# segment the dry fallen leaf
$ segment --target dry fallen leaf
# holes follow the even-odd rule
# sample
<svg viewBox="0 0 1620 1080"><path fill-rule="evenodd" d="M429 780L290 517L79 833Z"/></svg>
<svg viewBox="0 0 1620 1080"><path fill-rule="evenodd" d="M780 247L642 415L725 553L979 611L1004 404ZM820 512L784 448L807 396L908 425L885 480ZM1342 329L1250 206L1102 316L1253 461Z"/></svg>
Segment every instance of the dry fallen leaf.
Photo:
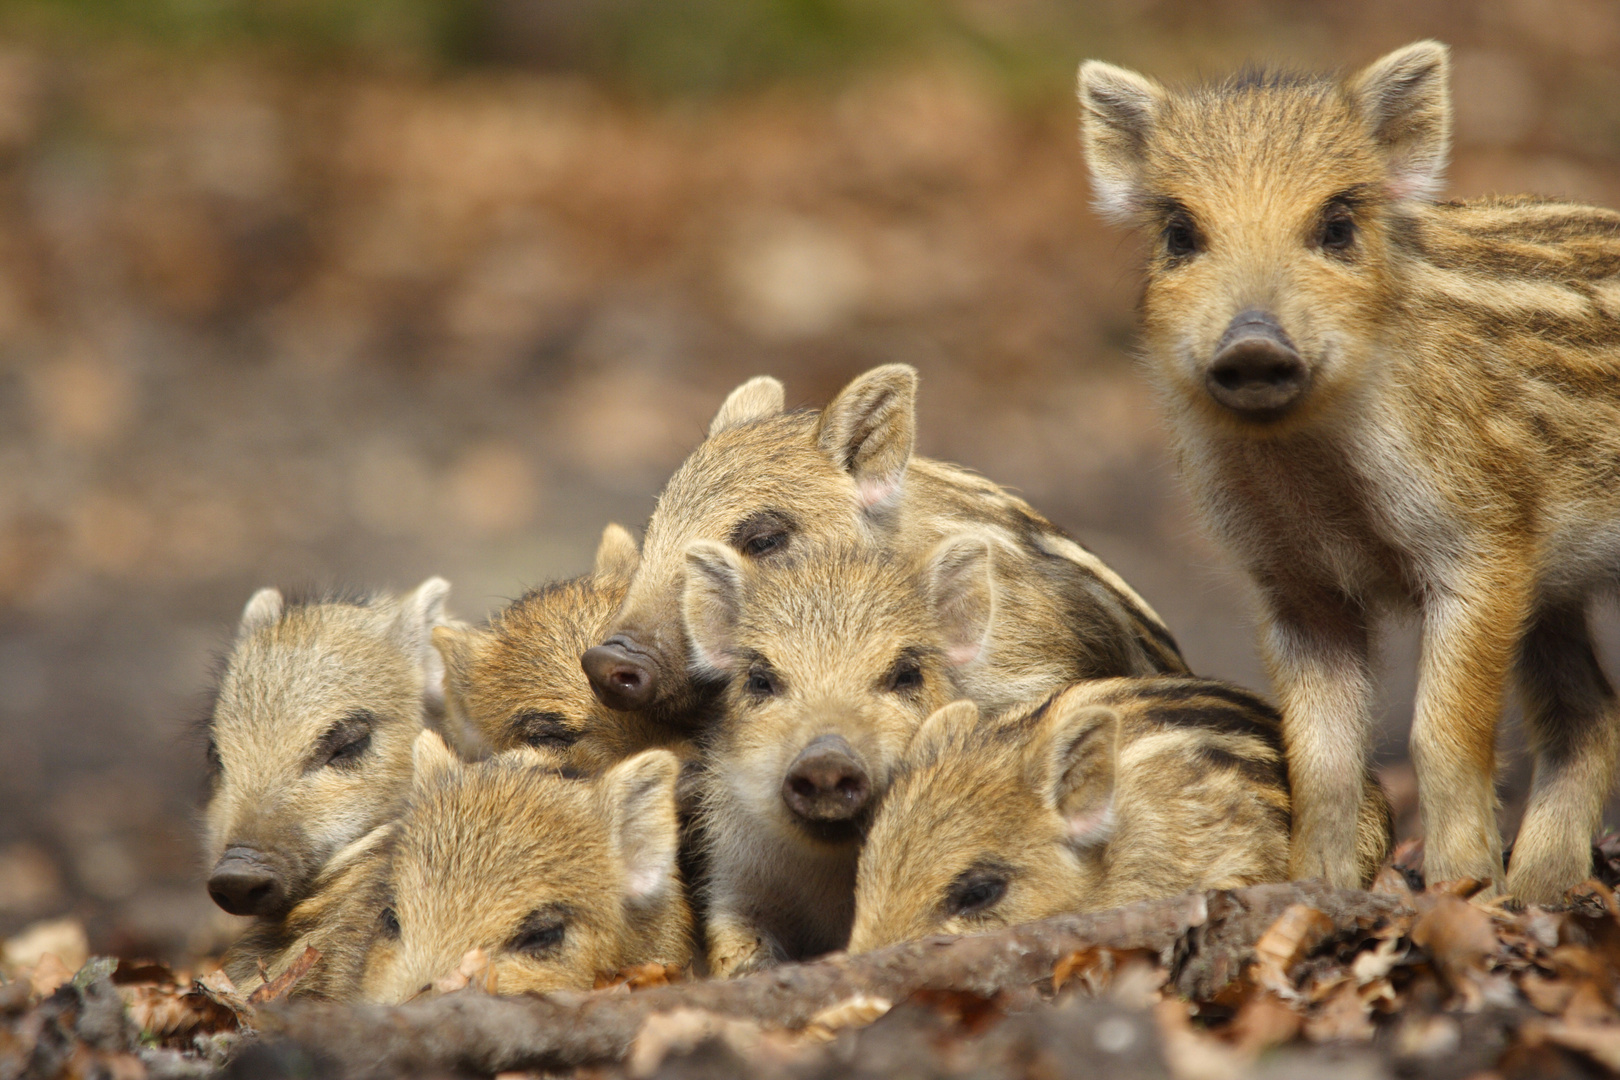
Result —
<svg viewBox="0 0 1620 1080"><path fill-rule="evenodd" d="M1366 1041L1371 1039L1375 1029L1369 1017L1370 1010L1358 987L1349 981L1344 981L1318 1010L1306 1020L1304 1027L1305 1035L1314 1042Z"/></svg>
<svg viewBox="0 0 1620 1080"><path fill-rule="evenodd" d="M1429 893L1422 899L1423 910L1412 929L1412 941L1428 952L1436 968L1453 993L1464 999L1464 1008L1476 1009L1482 1001L1482 984L1488 958L1498 950L1498 942L1491 916L1484 910L1453 893Z"/></svg>
<svg viewBox="0 0 1620 1080"><path fill-rule="evenodd" d="M1519 980L1519 988L1532 1007L1549 1016L1560 1016L1575 993L1576 981L1567 978L1547 977L1530 971Z"/></svg>
<svg viewBox="0 0 1620 1080"><path fill-rule="evenodd" d="M1052 987L1054 992L1061 990L1071 982L1078 979L1092 995L1100 994L1114 983L1117 972L1143 964L1158 971L1158 965L1153 954L1140 950L1119 950L1100 946L1083 948L1060 958L1053 966Z"/></svg>
<svg viewBox="0 0 1620 1080"><path fill-rule="evenodd" d="M46 954L52 954L71 971L77 971L89 958L88 939L82 923L73 918L61 918L33 923L6 941L0 948L0 958L5 964L18 968L36 966Z"/></svg>
<svg viewBox="0 0 1620 1080"><path fill-rule="evenodd" d="M235 1031L252 1026L253 1008L239 994L224 971L216 971L192 981L189 986L173 978L153 978L166 970L158 964L120 969L113 977L132 1019L144 1035L167 1045L187 1045L193 1036ZM137 974L148 978L134 979Z"/></svg>
<svg viewBox="0 0 1620 1080"><path fill-rule="evenodd" d="M313 946L308 946L283 972L254 990L247 999L251 1005L257 1006L278 1000L286 996L293 988L315 965L321 959L321 953Z"/></svg>
<svg viewBox="0 0 1620 1080"><path fill-rule="evenodd" d="M887 999L863 994L857 994L824 1009L814 1015L801 1031L805 1038L815 1041L829 1041L842 1029L864 1027L885 1014L892 1008L893 1003Z"/></svg>
<svg viewBox="0 0 1620 1080"><path fill-rule="evenodd" d="M1299 1012L1272 994L1261 992L1255 994L1241 1007L1227 1029L1233 1046L1240 1054L1253 1058L1266 1049L1292 1039L1301 1029L1301 1018Z"/></svg>
<svg viewBox="0 0 1620 1080"><path fill-rule="evenodd" d="M1161 1045L1165 1061L1177 1080L1237 1080L1248 1075L1252 1070L1253 1059L1242 1050L1228 1043L1209 1031L1193 1026L1187 1003L1167 997L1154 1007L1154 1016L1161 1038Z"/></svg>
<svg viewBox="0 0 1620 1080"><path fill-rule="evenodd" d="M1544 1040L1585 1054L1612 1072L1620 1072L1620 1025L1596 1027L1569 1024L1556 1021L1533 1021L1523 1026L1522 1033L1527 1043L1532 1044Z"/></svg>
<svg viewBox="0 0 1620 1080"><path fill-rule="evenodd" d="M1397 1054L1405 1058L1433 1058L1454 1053L1460 1044L1461 1034L1459 1026L1453 1017L1442 1015L1432 1015L1424 1016L1415 1014L1401 1019L1396 1029L1394 1044Z"/></svg>
<svg viewBox="0 0 1620 1080"><path fill-rule="evenodd" d="M61 986L71 981L74 972L54 953L45 953L33 966L28 975L34 995L41 997L48 996Z"/></svg>
<svg viewBox="0 0 1620 1080"><path fill-rule="evenodd" d="M743 1057L751 1057L763 1037L758 1025L721 1016L708 1010L681 1008L647 1017L636 1036L626 1060L626 1070L629 1076L637 1079L653 1076L670 1054L684 1054L711 1038L719 1037Z"/></svg>
<svg viewBox="0 0 1620 1080"><path fill-rule="evenodd" d="M1408 951L1399 938L1389 937L1380 940L1374 948L1357 954L1351 964L1350 970L1358 985L1364 985L1375 980L1384 978L1399 963L1404 959Z"/></svg>
<svg viewBox="0 0 1620 1080"><path fill-rule="evenodd" d="M612 976L598 976L594 988L598 990L611 987L621 986L628 990L638 990L668 985L684 980L685 974L681 967L654 962L624 968Z"/></svg>
<svg viewBox="0 0 1620 1080"><path fill-rule="evenodd" d="M1255 946L1256 959L1254 973L1255 982L1287 1000L1298 995L1289 972L1304 957L1331 934L1334 928L1333 921L1323 913L1304 904L1291 904L1261 936Z"/></svg>
<svg viewBox="0 0 1620 1080"><path fill-rule="evenodd" d="M1619 1018L1608 994L1593 980L1580 980L1561 1012L1563 1020L1569 1024L1592 1026L1612 1024Z"/></svg>

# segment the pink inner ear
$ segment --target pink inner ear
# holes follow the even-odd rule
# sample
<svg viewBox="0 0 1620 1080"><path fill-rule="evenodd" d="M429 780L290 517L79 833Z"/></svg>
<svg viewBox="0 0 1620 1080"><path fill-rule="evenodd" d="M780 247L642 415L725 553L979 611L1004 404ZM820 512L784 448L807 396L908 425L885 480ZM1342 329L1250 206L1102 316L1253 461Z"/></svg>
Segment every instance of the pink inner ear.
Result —
<svg viewBox="0 0 1620 1080"><path fill-rule="evenodd" d="M1437 194L1443 183L1442 179L1425 170L1406 167L1398 167L1392 171L1384 186L1393 200L1402 200L1418 198L1429 198Z"/></svg>
<svg viewBox="0 0 1620 1080"><path fill-rule="evenodd" d="M668 873L668 867L659 863L654 865L646 865L627 868L626 889L629 896L634 899L644 899L658 890L662 885Z"/></svg>
<svg viewBox="0 0 1620 1080"><path fill-rule="evenodd" d="M900 485L898 478L891 477L880 479L867 479L857 482L857 496L862 509L871 509L894 498L899 493Z"/></svg>
<svg viewBox="0 0 1620 1080"><path fill-rule="evenodd" d="M973 662L980 655L982 648L978 642L968 644L957 644L949 646L946 650L946 657L951 664L960 666Z"/></svg>
<svg viewBox="0 0 1620 1080"><path fill-rule="evenodd" d="M1099 843L1106 840L1113 827L1113 814L1111 802L1100 808L1069 817L1066 822L1066 831L1070 841L1081 843Z"/></svg>
<svg viewBox="0 0 1620 1080"><path fill-rule="evenodd" d="M708 650L700 644L694 641L692 646L698 666L716 673L729 673L732 669L732 654L723 651L717 652Z"/></svg>

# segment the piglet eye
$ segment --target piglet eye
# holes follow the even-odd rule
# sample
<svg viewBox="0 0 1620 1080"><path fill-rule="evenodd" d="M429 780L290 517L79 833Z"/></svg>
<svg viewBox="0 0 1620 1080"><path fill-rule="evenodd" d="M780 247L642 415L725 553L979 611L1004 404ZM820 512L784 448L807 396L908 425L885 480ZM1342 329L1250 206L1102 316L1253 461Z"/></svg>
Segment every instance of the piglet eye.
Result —
<svg viewBox="0 0 1620 1080"><path fill-rule="evenodd" d="M401 929L395 909L390 906L383 909L379 917L379 928L385 938L397 940L401 935Z"/></svg>
<svg viewBox="0 0 1620 1080"><path fill-rule="evenodd" d="M355 710L333 725L322 735L315 757L316 764L342 769L350 769L357 766L371 745L372 732L377 718L367 710Z"/></svg>
<svg viewBox="0 0 1620 1080"><path fill-rule="evenodd" d="M727 538L735 549L751 558L759 558L778 553L786 549L797 526L792 516L780 510L768 509L756 513L745 519L734 527Z"/></svg>
<svg viewBox="0 0 1620 1080"><path fill-rule="evenodd" d="M757 697L770 697L778 693L778 687L775 680L769 671L762 669L755 669L749 672L745 685L745 689L748 693Z"/></svg>
<svg viewBox="0 0 1620 1080"><path fill-rule="evenodd" d="M897 661L888 675L888 688L895 692L907 692L922 687L924 680L921 665L913 658L906 657Z"/></svg>
<svg viewBox="0 0 1620 1080"><path fill-rule="evenodd" d="M554 911L536 911L529 914L507 945L509 951L534 956L542 956L555 950L563 941L566 931L566 923L563 916Z"/></svg>
<svg viewBox="0 0 1620 1080"><path fill-rule="evenodd" d="M1322 224L1319 239L1320 246L1331 252L1345 252L1353 247L1356 237L1356 224L1348 209L1337 207L1329 211Z"/></svg>
<svg viewBox="0 0 1620 1080"><path fill-rule="evenodd" d="M223 773L223 765L221 756L216 742L210 737L206 749L206 763L208 776L215 779Z"/></svg>
<svg viewBox="0 0 1620 1080"><path fill-rule="evenodd" d="M972 915L984 912L995 905L1004 897L1008 883L1005 871L982 868L973 868L959 875L952 883L947 892L945 907L948 915L959 916Z"/></svg>
<svg viewBox="0 0 1620 1080"><path fill-rule="evenodd" d="M749 556L757 558L771 553L786 545L787 535L781 532L774 532L752 537L743 544L743 552Z"/></svg>
<svg viewBox="0 0 1620 1080"><path fill-rule="evenodd" d="M581 734L562 713L530 709L522 711L513 718L512 729L518 740L529 746L557 751L566 750L579 740Z"/></svg>
<svg viewBox="0 0 1620 1080"><path fill-rule="evenodd" d="M1174 216L1166 223L1163 233L1163 241L1167 255L1175 259L1185 258L1196 254L1199 249L1199 236L1191 220L1182 216Z"/></svg>

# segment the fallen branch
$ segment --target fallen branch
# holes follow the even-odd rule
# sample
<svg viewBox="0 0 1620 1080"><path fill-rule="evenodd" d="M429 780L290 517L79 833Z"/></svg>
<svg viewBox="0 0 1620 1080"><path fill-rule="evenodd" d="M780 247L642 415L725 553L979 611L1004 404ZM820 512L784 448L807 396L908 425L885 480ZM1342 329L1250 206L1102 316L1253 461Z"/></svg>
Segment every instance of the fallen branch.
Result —
<svg viewBox="0 0 1620 1080"><path fill-rule="evenodd" d="M700 1010L777 1029L800 1030L835 1006L858 998L899 1002L921 991L955 991L987 997L1029 998L1048 986L1055 963L1077 951L1094 947L1155 952L1183 993L1209 994L1237 975L1252 956L1254 943L1290 904L1304 904L1323 913L1339 933L1367 927L1408 910L1396 896L1333 890L1311 881L1177 897L1100 913L1064 916L982 935L931 938L856 957L837 955L819 961L788 965L743 978L673 984L631 993L622 988L511 999L459 993L396 1007L299 1004L269 1007L261 1015L267 1037L253 1052L319 1063L322 1072L353 1077L447 1071L490 1073L521 1069L557 1070L623 1061L648 1016L680 1009Z"/></svg>

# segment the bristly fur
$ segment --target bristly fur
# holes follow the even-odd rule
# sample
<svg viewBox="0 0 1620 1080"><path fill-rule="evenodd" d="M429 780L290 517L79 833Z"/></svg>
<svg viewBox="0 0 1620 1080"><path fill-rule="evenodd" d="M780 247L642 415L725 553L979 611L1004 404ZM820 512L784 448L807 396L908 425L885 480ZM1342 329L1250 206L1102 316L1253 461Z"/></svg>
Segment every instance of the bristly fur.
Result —
<svg viewBox="0 0 1620 1080"><path fill-rule="evenodd" d="M1101 910L1196 889L1229 888L1284 879L1291 821L1288 773L1277 712L1261 698L1228 684L1188 678L1160 677L1085 682L997 718L982 718L959 702L931 718L908 747L860 856L851 951L866 951L936 933L971 933L1073 911ZM1375 786L1368 791L1385 813L1359 840L1363 880L1370 880L1390 848L1392 822ZM953 906L953 890L974 877L997 892L983 905Z"/></svg>
<svg viewBox="0 0 1620 1080"><path fill-rule="evenodd" d="M1232 75L1208 85L1203 92L1219 95L1234 95L1252 91L1275 91L1328 90L1332 85L1332 80L1317 73L1252 64L1244 67Z"/></svg>
<svg viewBox="0 0 1620 1080"><path fill-rule="evenodd" d="M487 961L485 988L504 994L592 988L598 979L645 962L687 967L692 957L691 916L675 861L677 838L675 791L678 763L667 751L647 751L589 779L569 779L551 768L546 758L525 747L475 763L461 763L430 732L422 736L411 800L400 819L385 882L392 919L385 932L372 933L357 991L366 1000L398 1004L455 971L469 950L481 949ZM535 920L553 923L551 938L533 939Z"/></svg>
<svg viewBox="0 0 1620 1080"><path fill-rule="evenodd" d="M734 975L778 961L813 956L843 946L852 919L854 876L862 819L825 830L796 816L780 796L785 779L800 751L822 736L841 736L869 779L873 803L880 798L890 772L914 730L932 710L961 695L962 669L948 658L957 638L982 635L991 609L989 569L982 541L977 562L947 542L941 546L954 573L939 584L937 560L913 561L849 546L823 551L803 547L767 570L714 543L695 545L686 585L687 633L696 647L717 660L723 682L713 730L707 738L701 817L708 868L709 964L716 975ZM768 671L775 691L763 697L749 688L750 675ZM899 667L915 668L915 681L896 688L889 677Z"/></svg>
<svg viewBox="0 0 1620 1080"><path fill-rule="evenodd" d="M781 542L749 558L766 568L802 547L861 546L869 550L891 549L909 558L960 529L980 529L994 537L996 589L1028 614L1022 622L1009 622L992 646L1006 661L986 668L974 696L1006 706L1031 696L1026 678L1045 656L1057 655L1080 677L1186 671L1175 641L1151 607L1097 557L1069 538L1022 500L979 475L914 454L916 371L904 365L885 365L857 377L824 410L783 412L781 384L762 377L744 384L724 403L708 436L668 481L648 526L641 565L608 635L631 641L657 661L656 697L648 710L665 721L692 725L709 698L689 671L690 643L669 629L679 625L685 549L696 539L736 544L768 534Z"/></svg>
<svg viewBox="0 0 1620 1080"><path fill-rule="evenodd" d="M1505 887L1520 899L1550 904L1590 874L1589 842L1620 757L1620 710L1594 652L1587 620L1590 598L1620 581L1620 214L1610 210L1530 197L1430 202L1444 170L1452 124L1445 48L1429 41L1398 50L1350 77L1300 85L1262 81L1233 92L1171 92L1140 76L1093 62L1082 67L1083 143L1107 209L1149 230L1166 229L1165 205L1183 217L1151 248L1141 309L1148 360L1162 391L1181 467L1205 516L1252 576L1264 608L1263 646L1282 703L1294 782L1293 874L1354 884L1356 822L1371 727L1373 631L1389 609L1422 613L1423 658L1412 738L1431 878L1504 879L1495 815L1495 729L1510 680L1524 699L1536 773ZM1282 414L1255 419L1223 404L1211 381L1217 344L1240 312L1265 312L1296 351L1308 381ZM1331 250L1323 222L1337 220Z"/></svg>
<svg viewBox="0 0 1620 1080"><path fill-rule="evenodd" d="M411 775L411 746L439 692L428 640L434 625L442 620L447 583L435 577L405 596L371 594L362 605L351 600L285 602L273 591L261 591L250 604L217 680L207 734L219 763L205 811L205 854L211 867L227 849L244 849L275 878L279 908L259 913L273 925L306 896L334 854L393 817L403 801ZM324 756L322 746L337 730L354 746L341 758Z"/></svg>
<svg viewBox="0 0 1620 1080"><path fill-rule="evenodd" d="M604 540L605 554L590 574L537 586L491 618L488 627L447 626L434 634L446 671L446 736L459 753L468 760L528 744L557 763L586 773L598 772L647 748L668 747L689 759L694 753L681 733L640 714L611 710L595 697L580 665L581 654L600 640L624 599L635 558L634 542L619 526L609 526Z"/></svg>

